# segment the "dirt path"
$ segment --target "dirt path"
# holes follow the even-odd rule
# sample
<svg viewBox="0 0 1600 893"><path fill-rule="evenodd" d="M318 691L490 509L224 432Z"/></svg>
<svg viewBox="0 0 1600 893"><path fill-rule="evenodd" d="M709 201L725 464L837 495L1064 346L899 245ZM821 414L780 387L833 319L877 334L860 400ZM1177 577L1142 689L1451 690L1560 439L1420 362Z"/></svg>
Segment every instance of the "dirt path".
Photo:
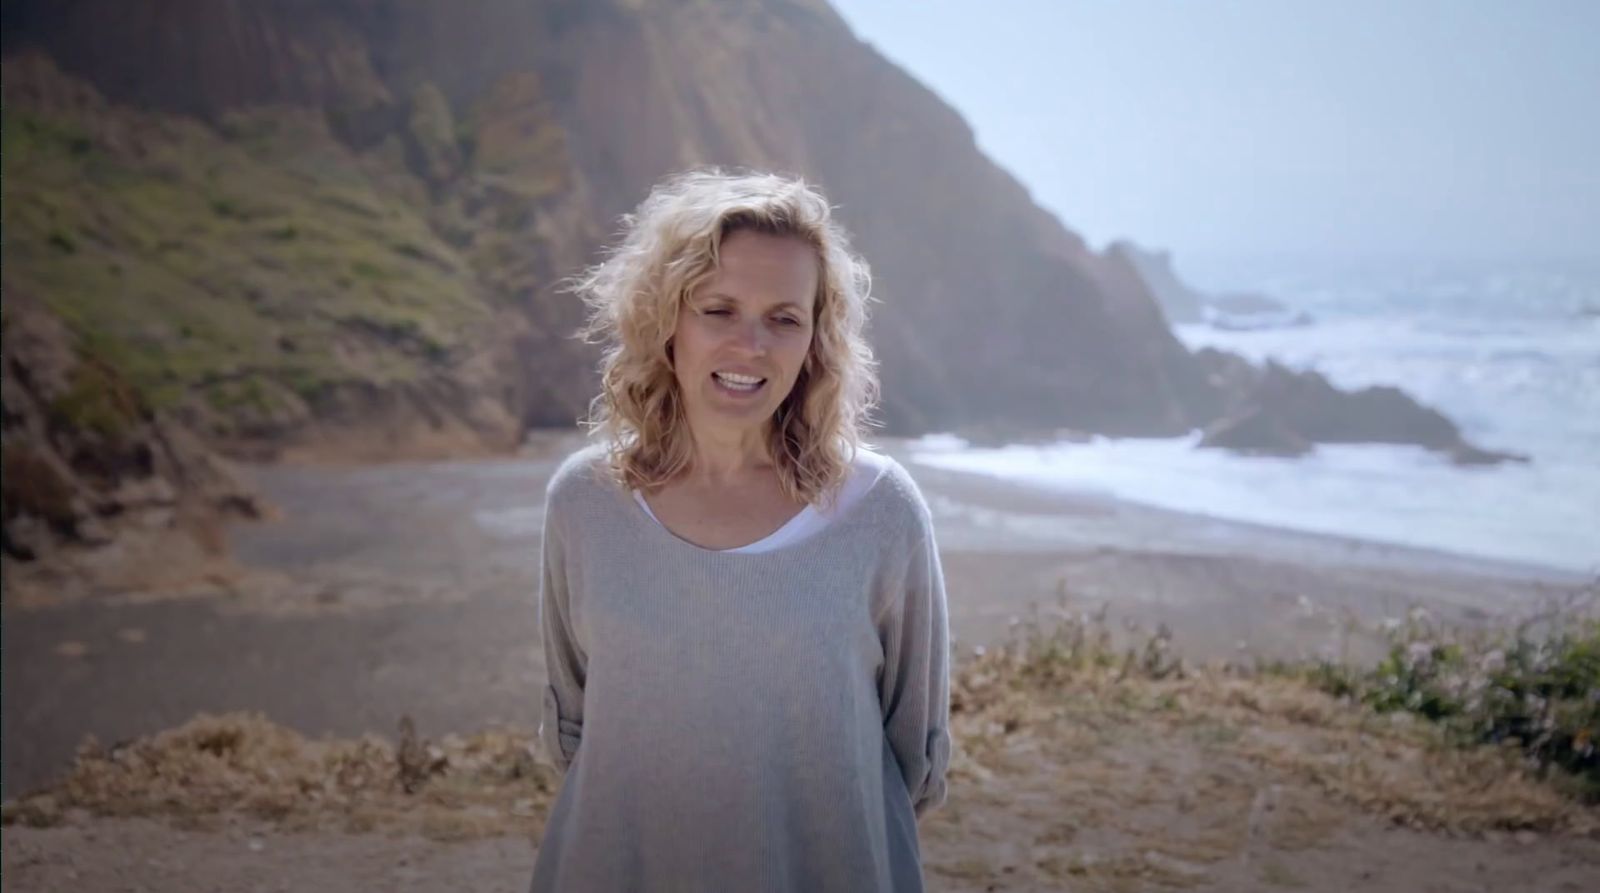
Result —
<svg viewBox="0 0 1600 893"><path fill-rule="evenodd" d="M1492 840L1465 839L1386 826L1370 816L1324 805L1298 789L1272 788L1281 819L1250 836L1251 777L1222 771L1211 792L1221 789L1232 812L1216 830L1198 827L1210 817L1173 800L1151 802L1138 792L1119 798L1109 791L1062 809L1065 795L1080 796L1084 785L1061 785L1068 767L1035 765L959 792L949 811L923 826L926 874L930 891L1160 890L1228 891L1267 890L1339 893L1355 890L1419 893L1423 891L1589 891L1600 874L1600 844L1586 840L1503 834ZM222 831L180 830L161 820L98 819L52 829L6 828L2 867L8 889L20 891L284 891L288 893L349 893L353 891L411 891L433 893L525 891L537 850L522 836L445 843L416 835L282 832L263 822L240 819ZM1086 827L1075 823L1084 812L1101 816L1104 823ZM1153 749L1139 755L1151 767L1165 765ZM1163 827L1187 828L1189 836L1168 837Z"/></svg>

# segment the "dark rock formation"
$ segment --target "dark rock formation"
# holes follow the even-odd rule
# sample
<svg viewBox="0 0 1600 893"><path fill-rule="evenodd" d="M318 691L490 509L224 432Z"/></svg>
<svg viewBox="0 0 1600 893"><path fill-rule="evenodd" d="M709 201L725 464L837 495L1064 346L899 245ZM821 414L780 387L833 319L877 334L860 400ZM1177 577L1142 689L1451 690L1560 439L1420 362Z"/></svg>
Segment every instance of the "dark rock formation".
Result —
<svg viewBox="0 0 1600 893"><path fill-rule="evenodd" d="M1396 387L1374 386L1351 392L1337 390L1320 374L1313 371L1294 371L1270 361L1261 369L1236 356L1206 348L1195 355L1212 381L1229 395L1220 418L1206 427L1200 446L1278 455L1297 455L1309 451L1313 443L1383 443L1412 444L1448 454L1460 464L1488 464L1509 460L1526 461L1526 457L1483 450L1467 443L1454 423L1438 412L1421 405Z"/></svg>
<svg viewBox="0 0 1600 893"><path fill-rule="evenodd" d="M1264 406L1250 405L1207 426L1199 446L1206 448L1221 448L1248 455L1296 457L1309 453L1314 449L1314 444L1293 430L1287 420Z"/></svg>
<svg viewBox="0 0 1600 893"><path fill-rule="evenodd" d="M1288 309L1278 300L1257 292L1224 292L1208 298L1210 305L1225 313L1242 315L1259 314L1280 314Z"/></svg>

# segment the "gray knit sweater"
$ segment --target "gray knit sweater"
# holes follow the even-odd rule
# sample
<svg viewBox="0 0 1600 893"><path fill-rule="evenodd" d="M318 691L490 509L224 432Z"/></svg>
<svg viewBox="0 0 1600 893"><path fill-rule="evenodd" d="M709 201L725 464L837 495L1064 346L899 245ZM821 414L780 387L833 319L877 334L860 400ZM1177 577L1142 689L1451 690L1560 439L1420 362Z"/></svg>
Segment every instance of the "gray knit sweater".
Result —
<svg viewBox="0 0 1600 893"><path fill-rule="evenodd" d="M540 616L549 683L544 691L540 740L564 777L539 848L532 891L915 891L923 889L916 819L944 802L950 749L948 612L928 506L905 469L894 461L859 501L820 533L771 553L741 554L702 549L671 534L605 476L598 445L569 456L547 490Z"/></svg>

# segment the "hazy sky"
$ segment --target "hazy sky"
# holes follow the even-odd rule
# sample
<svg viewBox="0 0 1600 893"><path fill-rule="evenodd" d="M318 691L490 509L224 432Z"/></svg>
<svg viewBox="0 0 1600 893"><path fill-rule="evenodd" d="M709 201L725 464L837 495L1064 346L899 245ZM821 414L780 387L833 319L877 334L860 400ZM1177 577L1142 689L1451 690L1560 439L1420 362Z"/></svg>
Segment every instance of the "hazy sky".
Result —
<svg viewBox="0 0 1600 893"><path fill-rule="evenodd" d="M955 106L975 129L980 146L1097 248L1122 235L1193 257L1283 255L1330 258L1384 256L1529 258L1600 257L1600 0L1378 0L1221 2L1130 0L832 0L859 35Z"/></svg>

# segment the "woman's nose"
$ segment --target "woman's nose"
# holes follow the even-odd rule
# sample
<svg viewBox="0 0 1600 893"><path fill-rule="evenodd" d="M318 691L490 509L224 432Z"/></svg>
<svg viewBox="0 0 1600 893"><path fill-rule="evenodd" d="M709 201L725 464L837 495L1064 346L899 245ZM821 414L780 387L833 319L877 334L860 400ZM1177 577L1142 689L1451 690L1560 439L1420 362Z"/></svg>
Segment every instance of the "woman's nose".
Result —
<svg viewBox="0 0 1600 893"><path fill-rule="evenodd" d="M755 354L761 354L766 351L768 343L768 332L760 320L753 320L741 323L735 336L739 346Z"/></svg>

